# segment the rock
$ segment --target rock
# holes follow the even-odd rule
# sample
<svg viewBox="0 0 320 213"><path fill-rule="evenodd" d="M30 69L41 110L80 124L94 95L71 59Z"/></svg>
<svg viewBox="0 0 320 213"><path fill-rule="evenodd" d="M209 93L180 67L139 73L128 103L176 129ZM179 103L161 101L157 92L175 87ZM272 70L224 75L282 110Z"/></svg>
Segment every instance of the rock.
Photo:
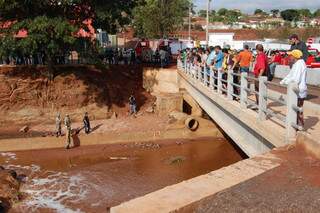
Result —
<svg viewBox="0 0 320 213"><path fill-rule="evenodd" d="M18 131L20 132L24 132L25 133L29 131L29 127L28 126L24 126Z"/></svg>
<svg viewBox="0 0 320 213"><path fill-rule="evenodd" d="M145 111L145 112L150 113L154 113L154 108L151 106L152 107L148 107Z"/></svg>
<svg viewBox="0 0 320 213"><path fill-rule="evenodd" d="M19 200L19 189L20 185L18 181L18 180L15 179L11 173L12 173L12 171L6 170L1 170L0 173L0 209L1 210L0 212L5 212L9 210L13 203Z"/></svg>
<svg viewBox="0 0 320 213"><path fill-rule="evenodd" d="M13 170L8 170L8 172L15 180L17 177L17 173Z"/></svg>
<svg viewBox="0 0 320 213"><path fill-rule="evenodd" d="M111 119L116 119L117 117L117 116L116 112L113 112L111 116Z"/></svg>

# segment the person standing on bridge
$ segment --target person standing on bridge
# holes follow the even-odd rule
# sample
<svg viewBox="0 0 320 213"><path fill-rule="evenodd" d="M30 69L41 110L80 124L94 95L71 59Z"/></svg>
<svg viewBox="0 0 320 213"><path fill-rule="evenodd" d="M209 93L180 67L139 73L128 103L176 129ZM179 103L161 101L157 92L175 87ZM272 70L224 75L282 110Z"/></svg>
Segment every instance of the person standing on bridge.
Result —
<svg viewBox="0 0 320 213"><path fill-rule="evenodd" d="M257 44L259 45L256 45L257 54L256 61L253 72L255 77L255 78L259 78L261 76L266 76L267 73L269 68L268 59L268 58L264 52L264 48L262 44ZM257 93L259 93L259 81L257 80L255 80L255 89ZM256 100L256 104L259 105L259 99L258 95L259 94L255 94Z"/></svg>
<svg viewBox="0 0 320 213"><path fill-rule="evenodd" d="M308 50L306 43L300 40L297 34L294 34L289 37L289 41L291 45L290 51L296 50L296 49L301 51L303 54L302 59L306 62L308 58L309 55Z"/></svg>
<svg viewBox="0 0 320 213"><path fill-rule="evenodd" d="M299 91L298 98L298 104L297 102L298 107L302 108L304 103L304 100L307 96L307 90L306 77L307 67L305 62L303 58L303 54L302 51L298 50L294 50L290 52L288 52L289 57L290 55L290 60L293 64L293 65L289 73L280 83L280 84L284 85L290 84L288 83L294 82L298 84ZM304 123L303 112L298 112L297 115L297 124L303 127Z"/></svg>
<svg viewBox="0 0 320 213"><path fill-rule="evenodd" d="M243 72L248 73L250 68L250 65L253 60L253 56L249 49L249 47L248 45L244 45L244 50L240 52L237 58L236 64L240 63L239 64L240 66L240 70L241 74Z"/></svg>

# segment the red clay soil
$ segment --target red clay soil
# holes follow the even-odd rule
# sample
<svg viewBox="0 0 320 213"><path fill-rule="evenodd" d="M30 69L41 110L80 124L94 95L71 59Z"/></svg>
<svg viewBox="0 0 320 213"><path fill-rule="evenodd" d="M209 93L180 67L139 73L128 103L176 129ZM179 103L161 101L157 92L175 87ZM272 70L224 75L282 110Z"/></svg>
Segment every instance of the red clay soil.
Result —
<svg viewBox="0 0 320 213"><path fill-rule="evenodd" d="M57 67L57 74L53 81L49 81L45 75L46 71L45 67L22 66L16 67L0 67L0 114L3 126L6 121L14 121L19 120L19 116L24 117L29 116L28 122L34 122L42 117L50 116L54 118L56 111L74 113L81 110L81 115L85 109L90 108L91 114L95 114L95 119L105 119L115 111L119 116L127 114L128 108L128 98L133 91L139 107L143 107L154 102L154 98L142 89L142 66L137 66L131 67L119 65L120 66L111 66L110 69L104 70L95 69L93 66L63 66ZM100 113L94 113L97 109Z"/></svg>
<svg viewBox="0 0 320 213"><path fill-rule="evenodd" d="M297 146L281 150L273 151L275 155L285 161L281 165L261 175L251 179L238 185L225 190L200 202L193 212L279 212L319 212L320 206L320 160L305 152L301 146Z"/></svg>

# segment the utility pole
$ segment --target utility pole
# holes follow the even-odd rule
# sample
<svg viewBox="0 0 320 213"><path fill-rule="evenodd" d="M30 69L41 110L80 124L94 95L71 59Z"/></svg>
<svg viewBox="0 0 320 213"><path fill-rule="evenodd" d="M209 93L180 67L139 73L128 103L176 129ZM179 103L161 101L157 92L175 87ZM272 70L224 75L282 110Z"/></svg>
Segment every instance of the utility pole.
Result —
<svg viewBox="0 0 320 213"><path fill-rule="evenodd" d="M211 0L207 0L207 10L206 25L206 45L208 48L209 44L209 16L210 4Z"/></svg>
<svg viewBox="0 0 320 213"><path fill-rule="evenodd" d="M191 11L192 1L190 1L189 10L189 25L188 38L190 44L191 41Z"/></svg>

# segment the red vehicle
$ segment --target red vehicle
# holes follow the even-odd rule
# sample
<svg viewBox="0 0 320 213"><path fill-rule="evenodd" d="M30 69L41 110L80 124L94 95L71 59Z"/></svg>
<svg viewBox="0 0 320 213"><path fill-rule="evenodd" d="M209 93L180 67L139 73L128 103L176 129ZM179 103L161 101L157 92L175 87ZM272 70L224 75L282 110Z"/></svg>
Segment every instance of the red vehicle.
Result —
<svg viewBox="0 0 320 213"><path fill-rule="evenodd" d="M309 56L306 63L308 68L320 68L320 51L319 53L318 49L312 48L308 48Z"/></svg>
<svg viewBox="0 0 320 213"><path fill-rule="evenodd" d="M320 68L320 51L319 53L318 49L312 48L309 47L308 49L309 55L308 60L307 58L306 64L308 68ZM280 51L281 57L282 55L281 65L289 65L289 59L286 53L286 51Z"/></svg>

